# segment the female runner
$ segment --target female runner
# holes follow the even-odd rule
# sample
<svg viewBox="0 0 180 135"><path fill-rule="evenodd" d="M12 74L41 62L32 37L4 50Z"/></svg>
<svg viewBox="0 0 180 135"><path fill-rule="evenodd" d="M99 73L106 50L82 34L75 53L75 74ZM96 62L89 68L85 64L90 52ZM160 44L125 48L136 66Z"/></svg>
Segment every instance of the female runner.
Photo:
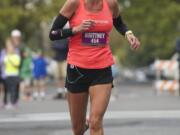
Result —
<svg viewBox="0 0 180 135"><path fill-rule="evenodd" d="M66 87L68 90L68 97L69 109L72 123L72 127L74 135L83 135L87 128L85 122L86 124L86 113L87 109L88 97L90 97L90 114L88 123L90 130L90 135L104 135L103 130L103 117L107 108L109 101L111 93L113 79L112 75L111 66L114 62L110 48L109 43L109 35L114 25L118 32L119 32L126 37L129 43L131 48L135 50L139 48L140 44L139 40L134 36L133 32L129 30L123 21L121 17L117 0L67 0L63 7L60 11L58 15L55 20L51 30L49 36L52 41L70 37L69 46L69 50L67 60L68 63L67 68ZM70 29L62 29L63 27L69 20L70 25Z"/></svg>

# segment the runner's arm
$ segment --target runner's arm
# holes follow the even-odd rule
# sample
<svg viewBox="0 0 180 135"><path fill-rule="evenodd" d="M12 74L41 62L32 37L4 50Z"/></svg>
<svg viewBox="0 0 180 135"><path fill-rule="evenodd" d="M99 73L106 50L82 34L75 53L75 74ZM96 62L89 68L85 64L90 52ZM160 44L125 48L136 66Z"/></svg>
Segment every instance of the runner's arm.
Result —
<svg viewBox="0 0 180 135"><path fill-rule="evenodd" d="M113 24L117 31L123 35L125 36L127 34L125 33L129 31L127 26L124 22L121 16L118 2L117 0L107 0L108 3L110 8L113 15Z"/></svg>
<svg viewBox="0 0 180 135"><path fill-rule="evenodd" d="M72 36L73 34L72 28L63 29L63 28L68 21L72 16L76 10L78 6L78 0L67 0L66 2L60 11L58 16L56 18L54 22L50 31L49 36L50 40L55 41L53 40L58 40L66 38Z"/></svg>
<svg viewBox="0 0 180 135"><path fill-rule="evenodd" d="M128 28L126 24L124 23L122 17L121 19L120 10L118 5L118 1L116 0L107 0L108 3L113 15L113 24L117 31L123 35L125 36L129 43L132 49L137 50L140 46L140 42L136 36L135 36L131 30L128 30Z"/></svg>

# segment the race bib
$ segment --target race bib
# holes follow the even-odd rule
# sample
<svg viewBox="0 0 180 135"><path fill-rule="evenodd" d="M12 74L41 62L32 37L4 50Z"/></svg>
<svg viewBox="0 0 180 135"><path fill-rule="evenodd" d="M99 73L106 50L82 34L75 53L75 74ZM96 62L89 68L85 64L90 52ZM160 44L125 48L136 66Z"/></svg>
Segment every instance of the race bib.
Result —
<svg viewBox="0 0 180 135"><path fill-rule="evenodd" d="M83 45L97 46L101 45L100 46L108 44L107 43L107 33L103 32L84 32L82 35L82 41Z"/></svg>

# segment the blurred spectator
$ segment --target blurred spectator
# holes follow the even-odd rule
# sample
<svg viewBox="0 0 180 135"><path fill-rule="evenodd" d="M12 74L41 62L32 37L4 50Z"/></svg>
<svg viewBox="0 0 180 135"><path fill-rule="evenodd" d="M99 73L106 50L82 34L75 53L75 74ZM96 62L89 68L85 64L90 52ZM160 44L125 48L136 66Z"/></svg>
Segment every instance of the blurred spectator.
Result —
<svg viewBox="0 0 180 135"><path fill-rule="evenodd" d="M3 76L2 76L4 80L4 88L4 105L6 109L11 109L15 107L17 108L18 99L19 97L19 93L17 88L19 84L20 79L19 78L19 71L20 61L21 59L17 51L13 45L12 41L9 38L6 42L6 47L3 51L1 55L1 61L3 68Z"/></svg>
<svg viewBox="0 0 180 135"><path fill-rule="evenodd" d="M5 80L4 82L5 78L5 73L3 61L5 54L5 49L1 49L0 54L0 95L3 95L4 90L5 86L4 88L5 84ZM2 106L1 104L1 107L4 108L4 101Z"/></svg>
<svg viewBox="0 0 180 135"><path fill-rule="evenodd" d="M35 86L33 95L34 99L37 99L39 97L42 99L46 98L45 97L45 84L47 73L46 69L47 65L47 63L43 55L42 51L39 50L36 55L33 59L33 72L34 82L34 86Z"/></svg>
<svg viewBox="0 0 180 135"><path fill-rule="evenodd" d="M22 51L22 52L21 68L20 69L20 76L22 80L21 85L22 98L26 101L29 101L31 98L31 94L32 90L31 86L32 76L32 58L30 49L26 48Z"/></svg>
<svg viewBox="0 0 180 135"><path fill-rule="evenodd" d="M67 66L66 60L68 49L68 40L66 39L62 39L64 40L54 41L53 45L53 49L55 53L55 55L54 60L58 63L58 67L56 72L55 75L56 83L58 88L57 91L57 96L56 94L54 98L57 99L61 98L65 96L65 88L64 84L66 75L66 64Z"/></svg>
<svg viewBox="0 0 180 135"><path fill-rule="evenodd" d="M22 41L22 34L20 30L16 29L12 30L11 34L11 38L12 42L15 47L15 48L19 49L20 53L22 49L23 50L25 47L24 43Z"/></svg>
<svg viewBox="0 0 180 135"><path fill-rule="evenodd" d="M64 81L65 83L66 72L66 68L67 64L66 61L68 50L68 39L64 39L56 41L55 42L54 40L53 45L52 47L55 53L55 55L54 60L57 61L58 65L58 69L56 74L55 76L56 82L58 89L57 88L57 93L54 98L54 99L58 99L66 96L65 86ZM69 27L69 22L67 23L66 24L63 29L69 28L70 26Z"/></svg>
<svg viewBox="0 0 180 135"><path fill-rule="evenodd" d="M25 48L26 47L24 43L22 41L22 34L20 30L16 29L15 29L11 31L11 40L13 44L13 45L18 53L19 53L21 58L22 60L22 52ZM18 93L19 96L20 86L20 81L18 85L16 88L18 90L16 90ZM22 63L22 62L21 60L19 68L20 70Z"/></svg>
<svg viewBox="0 0 180 135"><path fill-rule="evenodd" d="M111 69L112 67L112 74L115 80L119 75L120 74L120 70L117 64L113 64L115 65L112 65Z"/></svg>

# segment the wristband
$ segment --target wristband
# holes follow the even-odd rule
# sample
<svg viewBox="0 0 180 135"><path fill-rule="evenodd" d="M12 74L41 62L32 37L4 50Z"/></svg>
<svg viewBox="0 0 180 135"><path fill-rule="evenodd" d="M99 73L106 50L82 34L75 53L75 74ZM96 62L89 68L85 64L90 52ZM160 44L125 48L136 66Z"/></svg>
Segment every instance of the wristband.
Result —
<svg viewBox="0 0 180 135"><path fill-rule="evenodd" d="M126 39L128 35L133 35L133 32L130 30L128 30L125 34Z"/></svg>

